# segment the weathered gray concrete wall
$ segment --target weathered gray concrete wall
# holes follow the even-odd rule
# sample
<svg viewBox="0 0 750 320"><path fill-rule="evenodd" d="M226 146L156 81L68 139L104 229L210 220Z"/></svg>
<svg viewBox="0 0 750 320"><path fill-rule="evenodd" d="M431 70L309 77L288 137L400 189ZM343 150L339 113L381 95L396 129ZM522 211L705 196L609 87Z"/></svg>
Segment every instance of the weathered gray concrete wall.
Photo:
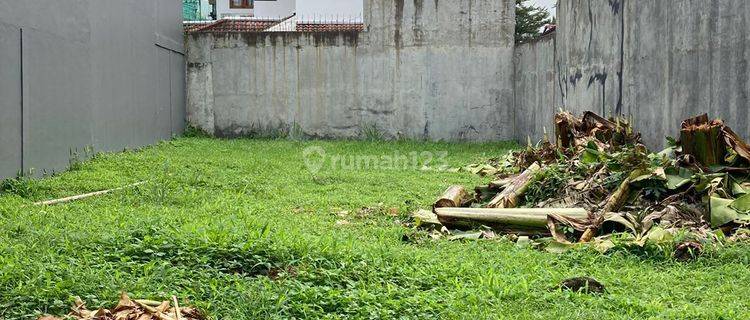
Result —
<svg viewBox="0 0 750 320"><path fill-rule="evenodd" d="M71 150L82 152L85 147L93 147L95 151L109 151L146 145L181 132L184 121L184 86L183 45L180 1L104 0L21 1L13 0L0 0L0 79L0 177L14 176L18 171L52 172L65 169L69 163Z"/></svg>
<svg viewBox="0 0 750 320"><path fill-rule="evenodd" d="M0 177L14 175L20 170L22 161L21 152L22 145L21 132L22 128L21 113L21 33L18 28L0 23L0 69Z"/></svg>
<svg viewBox="0 0 750 320"><path fill-rule="evenodd" d="M191 35L189 39L189 117L192 124L219 135L239 135L270 128L297 124L309 135L328 137L353 137L365 127L373 125L388 135L435 139L472 140L541 138L545 126L551 134L553 114L559 107L579 113L590 110L607 115L618 114L632 115L648 146L658 149L667 135L675 135L681 119L703 112L723 118L745 137L750 137L748 118L750 35L744 28L750 18L750 4L742 0L686 0L674 2L655 0L561 0L557 7L558 28L555 34L512 48L513 1L466 1L374 0L365 2L366 32L358 34L313 34Z"/></svg>
<svg viewBox="0 0 750 320"><path fill-rule="evenodd" d="M557 76L556 100L559 106L577 113L590 110L607 115L622 112L621 75L622 65L621 61L623 44L622 39L622 13L621 4L623 0L566 0L558 2L557 11L558 27L556 33L556 48L555 65Z"/></svg>
<svg viewBox="0 0 750 320"><path fill-rule="evenodd" d="M54 34L29 28L23 30L23 150L24 168L34 168L38 171L63 169L69 164L70 150L82 150L92 142L92 112L90 84L91 74L90 57L86 42L71 41Z"/></svg>
<svg viewBox="0 0 750 320"><path fill-rule="evenodd" d="M750 74L750 33L747 26L750 21L750 1L740 0L705 1L700 0L678 1L668 3L657 0L625 0L624 4L626 49L624 56L624 104L630 107L630 111L636 118L636 125L647 132L646 141L651 145L661 145L666 135L676 135L681 119L705 112L711 116L723 118L738 134L750 139L750 83L748 78Z"/></svg>
<svg viewBox="0 0 750 320"><path fill-rule="evenodd" d="M220 136L236 136L298 124L309 135L325 137L346 137L356 134L356 122L353 109L359 105L358 97L362 95L357 87L361 80L356 72L356 36L340 34L319 35L295 33L279 33L275 34L254 34L217 36L205 48L209 51L202 55L190 54L189 69L190 79L194 79L202 72L212 72L199 77L213 79L213 82L198 82L199 86L208 86L212 88L191 92L190 98L194 107L197 101L206 101L202 109L192 108L189 118L200 121L192 123ZM211 61L198 61L196 56L210 57ZM213 120L203 119L206 114ZM211 92L212 99L205 93ZM187 50L194 50L192 44Z"/></svg>
<svg viewBox="0 0 750 320"><path fill-rule="evenodd" d="M540 50L548 50L548 43L542 42L517 46L516 87L516 106L518 138L524 139L527 134L535 138L541 138L538 129L525 128L539 123L529 119L528 115L533 113L549 120L557 107L579 112L590 110L608 115L615 114L633 115L637 128L643 132L646 144L654 148L661 147L665 141L664 136L677 136L680 120L706 111L713 117L723 118L740 134L746 138L750 137L749 115L748 110L750 91L748 63L750 59L750 34L745 27L750 20L750 3L743 0L706 1L700 0L667 1L655 0L560 0L557 9L558 27L554 37L555 101L552 109L542 105L548 101L531 102L528 97L539 95L546 97L549 93L549 83L529 87L527 75L548 67L532 65ZM542 63L550 63L546 58Z"/></svg>
<svg viewBox="0 0 750 320"><path fill-rule="evenodd" d="M517 141L526 141L528 137L536 141L543 136L545 128L549 134L553 134L554 130L552 122L556 104L555 98L557 81L554 64L555 58L555 34L550 34L532 41L517 45L515 51L515 79L514 83L515 101L514 108L515 130L515 137Z"/></svg>
<svg viewBox="0 0 750 320"><path fill-rule="evenodd" d="M235 136L276 127L298 126L308 135L322 137L353 137L359 135L363 127L374 126L386 136L454 140L486 140L511 139L515 131L513 124L513 64L514 2L510 0L463 0L459 1L415 0L369 0L364 2L367 32L323 34L278 33L234 34L195 34L188 36L188 118L191 124L220 136Z"/></svg>

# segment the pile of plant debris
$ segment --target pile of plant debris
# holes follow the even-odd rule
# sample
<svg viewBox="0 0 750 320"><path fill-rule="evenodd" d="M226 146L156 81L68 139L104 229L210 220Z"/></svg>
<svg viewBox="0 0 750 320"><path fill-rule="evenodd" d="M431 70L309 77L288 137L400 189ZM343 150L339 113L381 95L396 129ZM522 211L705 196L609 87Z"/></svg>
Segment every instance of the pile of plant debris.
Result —
<svg viewBox="0 0 750 320"><path fill-rule="evenodd" d="M207 318L200 311L192 307L179 307L176 297L172 297L173 306L169 301L131 300L127 294L123 292L117 305L112 310L106 309L88 310L85 303L80 298L76 297L74 305L70 313L65 319L94 320L202 320ZM43 316L38 320L61 320L61 318L50 316Z"/></svg>
<svg viewBox="0 0 750 320"><path fill-rule="evenodd" d="M669 147L658 153L650 152L641 142L641 135L633 129L631 120L623 117L605 119L589 111L579 118L568 112L559 112L554 119L554 143L547 136L536 145L484 164L468 166L462 169L494 178L490 184L476 187L472 195L462 186L450 186L435 203L432 211L421 210L413 215L418 225L463 237L466 233L457 230L485 230L469 234L475 237L493 236L495 232L519 236L522 240L546 238L546 243L566 247L576 243L592 242L605 251L613 245L610 239L615 234L642 246L647 242L671 241L679 233L685 241L676 247L677 251L699 252L707 239L729 236L740 237L749 234L744 227L750 224L750 147L720 120L710 121L706 114L683 121L679 140L669 138Z"/></svg>

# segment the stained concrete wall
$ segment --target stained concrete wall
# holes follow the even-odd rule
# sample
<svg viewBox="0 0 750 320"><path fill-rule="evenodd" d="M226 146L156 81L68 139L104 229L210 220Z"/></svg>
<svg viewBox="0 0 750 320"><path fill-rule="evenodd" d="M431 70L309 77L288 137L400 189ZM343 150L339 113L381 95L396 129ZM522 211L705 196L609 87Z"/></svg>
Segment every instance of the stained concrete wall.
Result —
<svg viewBox="0 0 750 320"><path fill-rule="evenodd" d="M298 125L309 135L327 137L352 137L372 124L389 136L455 140L540 139L546 127L551 134L552 116L559 107L578 113L589 110L608 115L632 115L648 147L662 147L666 135L676 135L680 120L705 111L724 119L742 135L750 138L748 119L750 34L744 30L750 18L750 4L743 0L687 0L672 2L656 0L561 0L557 8L558 29L554 35L512 47L513 1L487 0L464 1L374 0L365 2L366 32L358 34L313 34L193 35L189 37L189 117L192 124L218 135L233 136L270 128Z"/></svg>
<svg viewBox="0 0 750 320"><path fill-rule="evenodd" d="M529 127L540 124L526 115L533 113L544 118L550 118L558 107L579 112L590 110L608 115L615 114L633 115L636 127L642 131L647 145L653 148L662 147L666 136L676 136L681 119L707 111L712 117L724 118L740 135L750 138L749 114L746 109L749 104L750 88L748 63L750 59L750 36L745 27L750 20L750 3L743 0L706 1L700 0L667 1L655 0L560 0L557 9L558 26L555 36L554 62L551 67L555 69L554 109L544 106L545 100L533 101L529 97L549 95L550 83L541 83L534 87L527 84L529 75L551 66L538 66L533 63L540 51L549 50L549 44L543 41L517 47L516 90L517 138L524 139L527 134L535 138L541 138L540 131ZM548 58L538 63L550 63Z"/></svg>
<svg viewBox="0 0 750 320"><path fill-rule="evenodd" d="M38 174L63 170L68 166L71 150L82 153L84 148L91 147L96 151L110 151L146 145L180 133L183 123L179 118L184 112L184 75L180 1L102 0L49 0L30 1L0 0L0 83L0 177L10 177L21 171L27 172L33 169Z"/></svg>
<svg viewBox="0 0 750 320"><path fill-rule="evenodd" d="M514 101L515 137L517 141L525 141L529 138L536 140L542 137L545 131L552 134L554 130L552 125L553 117L557 103L555 99L557 80L557 75L555 71L555 34L550 34L535 40L517 45L515 51L515 71L514 88L515 96Z"/></svg>
<svg viewBox="0 0 750 320"><path fill-rule="evenodd" d="M634 1L626 0L624 4L626 49L624 56L624 103L635 117L637 126L649 132L645 140L652 145L662 144L666 135L676 135L681 119L705 112L711 116L723 118L738 134L750 139L750 113L747 109L750 105L750 67L750 34L747 27L750 22L750 2L742 0L704 1L700 0L678 1L670 4L657 0Z"/></svg>
<svg viewBox="0 0 750 320"><path fill-rule="evenodd" d="M361 33L325 33L192 34L188 36L188 118L190 123L218 136L237 136L277 127L297 127L309 136L342 138L358 136L366 127L375 127L386 136L454 140L496 140L513 138L513 84L514 2L510 0L470 0L452 1L424 0L365 0L364 17L368 30Z"/></svg>
<svg viewBox="0 0 750 320"><path fill-rule="evenodd" d="M622 0L566 0L558 2L557 11L558 26L555 43L556 47L555 66L557 74L556 100L559 106L577 113L590 110L606 115L626 111L622 109L621 78L623 41L622 32Z"/></svg>

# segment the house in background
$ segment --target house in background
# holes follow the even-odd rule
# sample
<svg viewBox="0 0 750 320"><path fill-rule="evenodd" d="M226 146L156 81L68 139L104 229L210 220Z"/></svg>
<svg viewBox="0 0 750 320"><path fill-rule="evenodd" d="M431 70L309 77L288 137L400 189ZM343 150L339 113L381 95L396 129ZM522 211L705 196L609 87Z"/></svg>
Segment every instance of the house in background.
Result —
<svg viewBox="0 0 750 320"><path fill-rule="evenodd" d="M236 17L286 17L294 14L296 9L296 0L213 0L215 3L217 18Z"/></svg>
<svg viewBox="0 0 750 320"><path fill-rule="evenodd" d="M363 8L363 0L241 0L183 0L184 16L185 21L202 21L226 18L248 18L252 17L263 18L283 18L295 15L299 21L330 21L339 20L344 21L361 20Z"/></svg>
<svg viewBox="0 0 750 320"><path fill-rule="evenodd" d="M296 6L296 12L299 20L304 21L341 21L362 20L364 0L298 0Z"/></svg>
<svg viewBox="0 0 750 320"><path fill-rule="evenodd" d="M201 5L200 0L183 0L183 21L194 21L201 20L201 9L200 5Z"/></svg>
<svg viewBox="0 0 750 320"><path fill-rule="evenodd" d="M338 31L356 31L365 29L362 19L363 0L318 0L314 1L304 0L183 0L187 12L203 12L204 8L210 8L210 13L198 19L189 19L187 13L185 17L184 30L189 33L196 32L315 32ZM193 1L202 1L197 9L187 4Z"/></svg>

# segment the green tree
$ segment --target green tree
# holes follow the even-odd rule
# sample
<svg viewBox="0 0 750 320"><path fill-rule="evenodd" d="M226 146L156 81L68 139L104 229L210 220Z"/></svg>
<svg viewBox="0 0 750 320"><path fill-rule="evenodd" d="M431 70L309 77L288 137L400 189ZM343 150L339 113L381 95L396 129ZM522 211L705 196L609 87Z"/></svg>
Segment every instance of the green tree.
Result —
<svg viewBox="0 0 750 320"><path fill-rule="evenodd" d="M551 19L549 11L546 8L534 6L533 4L528 4L529 0L516 0L516 19L515 34L516 42L522 42L539 36L540 30L544 25L552 23L554 19Z"/></svg>

